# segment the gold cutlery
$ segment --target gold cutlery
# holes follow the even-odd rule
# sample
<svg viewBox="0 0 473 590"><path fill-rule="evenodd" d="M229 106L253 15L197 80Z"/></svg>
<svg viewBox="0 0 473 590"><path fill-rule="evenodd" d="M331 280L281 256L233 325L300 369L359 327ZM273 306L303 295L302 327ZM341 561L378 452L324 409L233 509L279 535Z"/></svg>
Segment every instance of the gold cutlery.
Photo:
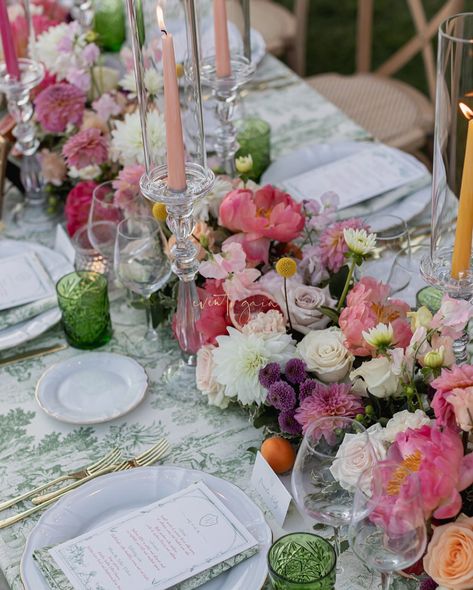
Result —
<svg viewBox="0 0 473 590"><path fill-rule="evenodd" d="M56 352L66 349L69 345L65 343L59 343L61 344L56 344L49 347L40 348L28 351L2 359L0 359L0 367L1 367L18 362L47 355Z"/></svg>
<svg viewBox="0 0 473 590"><path fill-rule="evenodd" d="M121 459L121 452L118 448L114 448L113 450L96 462L78 471L60 476L31 490L13 498L0 503L0 511L10 507L21 501L36 495L48 488L69 479L80 480L97 472L109 466L114 464Z"/></svg>
<svg viewBox="0 0 473 590"><path fill-rule="evenodd" d="M149 465L163 456L167 451L169 447L169 443L164 439L162 439L149 449L136 457L132 459L123 461L119 464L112 466L114 471L121 471L137 467ZM79 480L52 492L32 498L32 504L39 505L68 491L74 489L83 483Z"/></svg>

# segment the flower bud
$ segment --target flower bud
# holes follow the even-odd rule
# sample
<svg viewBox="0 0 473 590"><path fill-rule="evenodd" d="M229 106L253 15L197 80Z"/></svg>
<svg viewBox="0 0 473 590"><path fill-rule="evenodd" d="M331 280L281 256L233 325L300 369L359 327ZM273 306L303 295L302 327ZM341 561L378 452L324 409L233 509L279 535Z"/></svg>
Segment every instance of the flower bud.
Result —
<svg viewBox="0 0 473 590"><path fill-rule="evenodd" d="M243 174L247 173L251 171L253 167L253 160L251 155L247 155L249 156L241 156L237 158L235 163L238 172Z"/></svg>
<svg viewBox="0 0 473 590"><path fill-rule="evenodd" d="M439 349L430 351L425 355L424 360L424 366L433 369L437 369L442 367L444 362L444 348L442 345Z"/></svg>

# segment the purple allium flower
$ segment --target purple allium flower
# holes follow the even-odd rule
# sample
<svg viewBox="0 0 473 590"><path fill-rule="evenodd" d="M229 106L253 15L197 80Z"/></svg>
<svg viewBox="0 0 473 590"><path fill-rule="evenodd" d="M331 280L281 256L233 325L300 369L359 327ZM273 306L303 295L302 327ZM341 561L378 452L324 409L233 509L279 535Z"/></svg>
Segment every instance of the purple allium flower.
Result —
<svg viewBox="0 0 473 590"><path fill-rule="evenodd" d="M284 381L277 381L270 386L267 399L272 406L279 410L284 411L294 408L296 401L296 395L293 387Z"/></svg>
<svg viewBox="0 0 473 590"><path fill-rule="evenodd" d="M300 384L299 395L300 402L304 401L307 397L311 396L314 393L317 383L318 382L312 379L307 379L302 383Z"/></svg>
<svg viewBox="0 0 473 590"><path fill-rule="evenodd" d="M435 590L438 586L438 584L431 578L427 578L421 582L420 589L421 590Z"/></svg>
<svg viewBox="0 0 473 590"><path fill-rule="evenodd" d="M297 435L301 434L302 426L296 421L293 409L280 412L278 419L278 422L282 432L292 435Z"/></svg>
<svg viewBox="0 0 473 590"><path fill-rule="evenodd" d="M293 358L288 361L285 368L285 375L288 381L294 384L299 384L306 380L306 364L302 360L297 358Z"/></svg>
<svg viewBox="0 0 473 590"><path fill-rule="evenodd" d="M316 382L313 394L302 402L297 410L295 415L296 419L303 427L304 434L310 424L319 418L326 416L343 417L355 418L357 414L364 414L364 408L359 399L351 393L351 385L334 383L326 386Z"/></svg>
<svg viewBox="0 0 473 590"><path fill-rule="evenodd" d="M271 385L280 379L281 374L281 370L280 366L277 362L273 362L268 364L259 371L259 382L264 388L269 389Z"/></svg>
<svg viewBox="0 0 473 590"><path fill-rule="evenodd" d="M39 122L45 130L54 133L59 133L64 131L69 123L76 125L80 125L82 121L83 115L85 109L86 97L85 93L75 86L67 83L58 83L47 87L35 98L35 110L36 116Z"/></svg>

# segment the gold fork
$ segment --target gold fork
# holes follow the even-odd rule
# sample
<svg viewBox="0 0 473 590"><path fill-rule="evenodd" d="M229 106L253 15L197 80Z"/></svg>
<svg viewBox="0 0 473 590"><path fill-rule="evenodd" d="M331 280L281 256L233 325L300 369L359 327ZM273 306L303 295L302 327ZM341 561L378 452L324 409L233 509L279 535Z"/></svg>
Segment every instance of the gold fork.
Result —
<svg viewBox="0 0 473 590"><path fill-rule="evenodd" d="M79 480L89 476L119 461L121 457L121 450L115 448L99 460L92 464L75 472L63 475L56 478L35 488L13 498L0 503L0 511L10 507L21 501L29 498L38 494L49 487L70 479Z"/></svg>
<svg viewBox="0 0 473 590"><path fill-rule="evenodd" d="M71 490L95 478L108 473L128 470L135 467L143 467L151 465L166 454L169 448L168 442L163 438L158 443L148 450L132 459L124 461L119 464L112 465L96 473L57 491L57 495L27 510L0 521L0 529L5 528L20 521L41 510L54 502L59 498L65 495Z"/></svg>

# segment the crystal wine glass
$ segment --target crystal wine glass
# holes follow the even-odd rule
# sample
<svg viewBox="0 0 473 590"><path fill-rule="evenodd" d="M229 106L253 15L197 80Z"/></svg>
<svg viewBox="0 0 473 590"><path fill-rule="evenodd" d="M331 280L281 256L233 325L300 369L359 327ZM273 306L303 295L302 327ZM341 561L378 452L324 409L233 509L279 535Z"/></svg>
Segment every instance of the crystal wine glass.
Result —
<svg viewBox="0 0 473 590"><path fill-rule="evenodd" d="M393 573L404 569L416 563L422 556L425 550L427 539L420 485L418 476L409 470L405 465L388 461L383 461L373 468L371 475L371 484L369 488L359 488L355 494L352 520L349 529L349 542L354 552L365 565L381 573L382 583L382 590L390 590Z"/></svg>
<svg viewBox="0 0 473 590"><path fill-rule="evenodd" d="M337 564L340 554L340 528L350 523L352 513L354 493L359 479L363 473L363 467L368 467L375 462L375 455L364 426L355 420L343 417L326 416L315 420L306 431L293 468L291 482L293 496L300 510L317 522L334 528L334 544L337 556ZM346 478L339 478L340 472L345 472ZM342 568L338 566L336 571L341 572Z"/></svg>
<svg viewBox="0 0 473 590"><path fill-rule="evenodd" d="M132 217L122 221L118 224L115 244L114 261L115 272L123 285L135 293L142 295L146 302L146 308L148 328L145 338L150 341L155 341L159 338L153 326L150 305L150 296L164 286L171 276L171 267L166 252L166 241L161 228L155 220L149 217Z"/></svg>

